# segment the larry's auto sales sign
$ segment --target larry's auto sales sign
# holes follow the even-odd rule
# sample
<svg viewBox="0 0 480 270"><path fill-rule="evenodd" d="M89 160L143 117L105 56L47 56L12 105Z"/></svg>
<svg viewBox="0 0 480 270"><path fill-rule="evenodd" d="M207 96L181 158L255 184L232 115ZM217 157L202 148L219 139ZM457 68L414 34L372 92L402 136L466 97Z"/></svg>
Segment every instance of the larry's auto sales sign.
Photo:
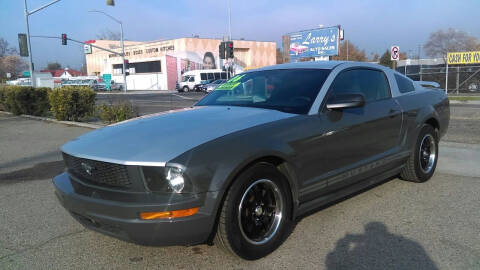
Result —
<svg viewBox="0 0 480 270"><path fill-rule="evenodd" d="M290 49L289 53L291 62L296 62L300 58L314 57L327 56L331 56L338 55L339 32L340 30L338 26L334 26L336 27L323 28L303 31L289 34L290 38Z"/></svg>

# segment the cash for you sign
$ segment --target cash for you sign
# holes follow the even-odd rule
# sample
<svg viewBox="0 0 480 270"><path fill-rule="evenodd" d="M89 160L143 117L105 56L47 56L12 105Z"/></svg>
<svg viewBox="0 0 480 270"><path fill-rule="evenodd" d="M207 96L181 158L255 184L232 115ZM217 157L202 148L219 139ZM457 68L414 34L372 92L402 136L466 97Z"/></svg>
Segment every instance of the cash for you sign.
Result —
<svg viewBox="0 0 480 270"><path fill-rule="evenodd" d="M290 48L289 53L291 62L297 61L301 58L317 57L324 56L333 56L338 55L339 38L340 30L338 26L333 26L335 27L322 28L291 33L288 35L290 39Z"/></svg>

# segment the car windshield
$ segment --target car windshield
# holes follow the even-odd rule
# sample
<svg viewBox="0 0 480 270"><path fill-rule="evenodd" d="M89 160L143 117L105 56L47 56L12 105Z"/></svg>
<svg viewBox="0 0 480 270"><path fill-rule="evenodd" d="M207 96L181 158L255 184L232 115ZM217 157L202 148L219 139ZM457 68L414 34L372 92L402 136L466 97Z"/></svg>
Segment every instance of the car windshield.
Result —
<svg viewBox="0 0 480 270"><path fill-rule="evenodd" d="M282 70L271 70L250 72L237 75L226 82L220 85L211 93L198 102L195 106L208 106L213 105L236 106L253 107L277 110L290 113L303 114L307 114L311 106L330 71L323 69L286 69Z"/></svg>

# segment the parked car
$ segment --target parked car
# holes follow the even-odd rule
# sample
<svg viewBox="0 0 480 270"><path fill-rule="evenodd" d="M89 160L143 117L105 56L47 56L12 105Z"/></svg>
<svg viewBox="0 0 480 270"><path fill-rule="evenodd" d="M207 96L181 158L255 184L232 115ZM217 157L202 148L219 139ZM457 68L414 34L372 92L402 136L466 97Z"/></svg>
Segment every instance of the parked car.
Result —
<svg viewBox="0 0 480 270"><path fill-rule="evenodd" d="M103 82L96 82L92 84L91 83L91 88L95 91L107 91L106 84ZM123 84L121 83L116 83L113 81L111 81L110 84L110 91L119 91L123 90Z"/></svg>
<svg viewBox="0 0 480 270"><path fill-rule="evenodd" d="M56 194L60 202L78 222L90 229L125 240L148 245L190 245L202 243L212 243L242 258L251 260L263 257L275 250L288 236L294 227L296 218L394 176L413 182L424 182L431 178L437 165L440 138L447 132L450 114L448 98L443 91L425 88L399 73L385 67L370 63L326 61L293 63L261 68L235 76L199 101L194 107L147 116L98 129L63 145L61 149L67 170L53 179Z"/></svg>
<svg viewBox="0 0 480 270"><path fill-rule="evenodd" d="M202 81L198 84L195 85L193 89L195 92L202 91L203 91L204 86L211 83L213 81L211 80L204 80Z"/></svg>
<svg viewBox="0 0 480 270"><path fill-rule="evenodd" d="M183 73L181 82L179 82L178 91L181 92L186 92L194 90L201 84L206 82L206 81L210 82L211 80L222 79L226 79L226 72L219 69L208 69L204 70L194 70Z"/></svg>
<svg viewBox="0 0 480 270"><path fill-rule="evenodd" d="M224 79L218 79L220 80L216 80L208 84L203 85L202 90L204 92L208 93L212 91L221 84L226 82L228 80Z"/></svg>

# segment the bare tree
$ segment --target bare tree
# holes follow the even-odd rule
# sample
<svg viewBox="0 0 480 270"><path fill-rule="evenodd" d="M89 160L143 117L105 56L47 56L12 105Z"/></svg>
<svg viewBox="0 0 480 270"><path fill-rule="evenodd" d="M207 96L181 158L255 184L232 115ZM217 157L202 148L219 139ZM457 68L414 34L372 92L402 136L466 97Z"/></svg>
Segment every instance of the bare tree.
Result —
<svg viewBox="0 0 480 270"><path fill-rule="evenodd" d="M105 29L100 32L100 33L96 35L97 39L102 40L113 40L117 41L121 39L121 34L120 32L116 32L109 29Z"/></svg>
<svg viewBox="0 0 480 270"><path fill-rule="evenodd" d="M27 64L22 60L20 56L16 55L6 55L8 56L1 57L0 60L0 72L3 77L5 73L9 73L13 74L16 78L21 72L27 68Z"/></svg>
<svg viewBox="0 0 480 270"><path fill-rule="evenodd" d="M468 51L480 49L480 44L477 38L471 36L465 32L450 28L445 31L441 30L431 33L428 42L424 46L427 56L432 57L443 57L445 58L448 52L461 51Z"/></svg>
<svg viewBox="0 0 480 270"><path fill-rule="evenodd" d="M6 39L0 38L0 57L3 57L7 55L17 54L17 52L16 48L12 47L9 47L9 43L5 40Z"/></svg>
<svg viewBox="0 0 480 270"><path fill-rule="evenodd" d="M351 61L367 61L367 57L365 51L361 50L350 41L347 42L346 40L340 44L339 49L339 55L333 57L333 60L347 60L347 45L348 47L348 60Z"/></svg>
<svg viewBox="0 0 480 270"><path fill-rule="evenodd" d="M13 47L9 47L9 43L4 39L0 37L0 77L3 78L5 77L7 73L11 73L15 77L21 73L27 66L26 64L18 54L17 50Z"/></svg>

